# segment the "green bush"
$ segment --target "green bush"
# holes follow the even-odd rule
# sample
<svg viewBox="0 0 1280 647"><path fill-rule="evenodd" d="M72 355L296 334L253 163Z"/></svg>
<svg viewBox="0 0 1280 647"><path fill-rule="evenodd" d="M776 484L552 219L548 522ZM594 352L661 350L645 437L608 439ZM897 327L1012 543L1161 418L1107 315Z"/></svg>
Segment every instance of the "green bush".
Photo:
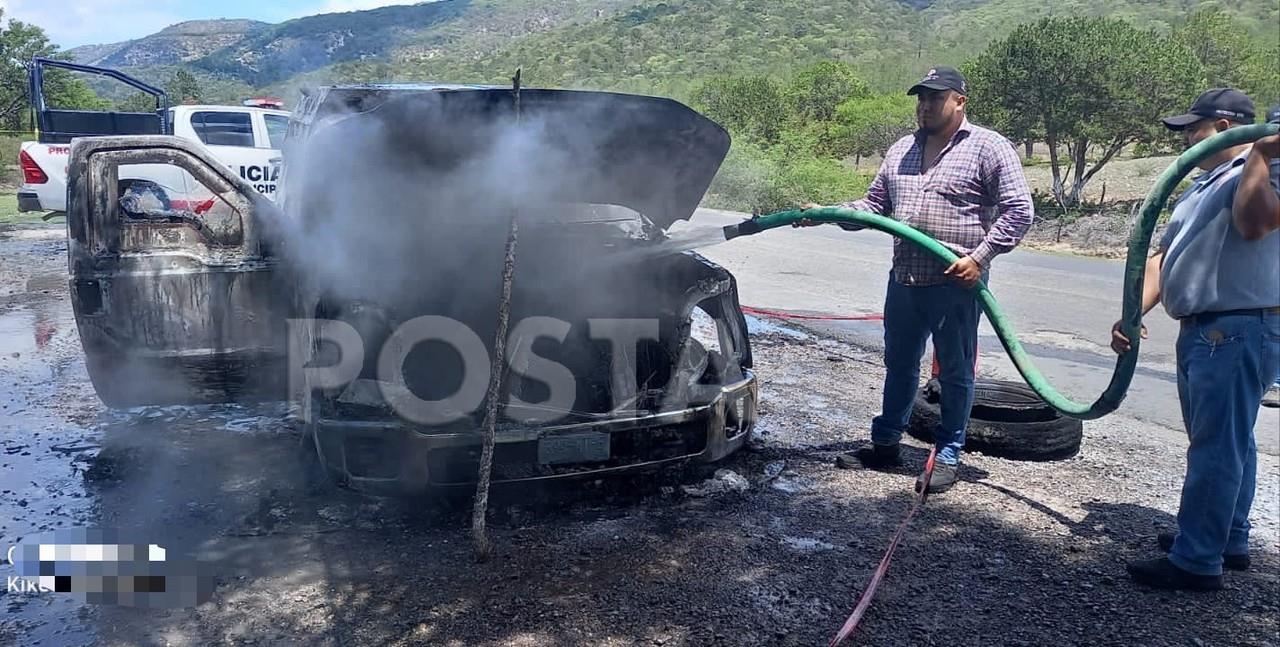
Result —
<svg viewBox="0 0 1280 647"><path fill-rule="evenodd" d="M1032 196L1033 207L1036 214L1042 217L1050 217L1053 212L1062 213L1062 208L1050 190L1039 189L1032 189Z"/></svg>
<svg viewBox="0 0 1280 647"><path fill-rule="evenodd" d="M793 208L805 202L830 204L862 197L873 176L853 171L836 159L807 156L790 156L778 149L768 150L746 143L735 143L711 186L705 203L711 207L759 213L767 213Z"/></svg>
<svg viewBox="0 0 1280 647"><path fill-rule="evenodd" d="M759 205L776 201L776 197L769 195L778 172L777 165L761 147L741 141L734 143L708 190L705 204L710 207L752 212Z"/></svg>
<svg viewBox="0 0 1280 647"><path fill-rule="evenodd" d="M917 126L915 100L901 92L863 97L846 101L840 104L835 111L832 144L829 150L833 155L842 157L881 156L899 139L914 132Z"/></svg>
<svg viewBox="0 0 1280 647"><path fill-rule="evenodd" d="M843 155L836 143L835 107L852 97L865 97L867 85L857 78L849 64L830 61L804 68L785 85L765 75L727 75L711 78L698 85L693 94L693 103L709 117L726 127L734 136L734 144L708 192L704 203L713 207L761 213L789 209L805 202L834 203L862 196L872 177L844 166L837 158Z"/></svg>
<svg viewBox="0 0 1280 647"><path fill-rule="evenodd" d="M18 159L21 142L35 139L35 133L26 134L8 134L0 135L0 190L11 190L21 183L21 176L18 166Z"/></svg>
<svg viewBox="0 0 1280 647"><path fill-rule="evenodd" d="M718 76L707 80L696 89L693 96L694 105L708 117L732 132L739 138L748 138L754 142L762 144L777 143L783 123L787 120L781 85L772 78L763 76Z"/></svg>
<svg viewBox="0 0 1280 647"><path fill-rule="evenodd" d="M873 176L855 172L837 160L829 158L809 158L781 165L778 193L781 200L766 211L777 211L794 207L805 202L813 202L821 204L832 204L863 197Z"/></svg>

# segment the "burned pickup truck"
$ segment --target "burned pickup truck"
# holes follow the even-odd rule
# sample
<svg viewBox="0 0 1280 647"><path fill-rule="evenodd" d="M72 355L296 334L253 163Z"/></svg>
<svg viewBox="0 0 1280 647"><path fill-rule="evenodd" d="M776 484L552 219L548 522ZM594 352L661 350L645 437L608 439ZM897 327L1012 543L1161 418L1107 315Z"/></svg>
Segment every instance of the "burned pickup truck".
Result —
<svg viewBox="0 0 1280 647"><path fill-rule="evenodd" d="M697 254L670 245L671 232L687 223L729 148L725 130L678 102L652 97L591 92L427 85L325 87L305 95L286 136L280 195L275 205L200 149L178 138L155 136L84 138L74 142L69 171L68 231L71 295L92 382L101 399L110 406L290 399L327 471L342 484L373 493L408 493L475 483L506 246L513 229L517 243L493 469L494 483L593 475L721 459L743 446L755 421L757 390L746 329L732 274ZM142 187L117 180L132 165L178 166L186 181L179 187Z"/></svg>

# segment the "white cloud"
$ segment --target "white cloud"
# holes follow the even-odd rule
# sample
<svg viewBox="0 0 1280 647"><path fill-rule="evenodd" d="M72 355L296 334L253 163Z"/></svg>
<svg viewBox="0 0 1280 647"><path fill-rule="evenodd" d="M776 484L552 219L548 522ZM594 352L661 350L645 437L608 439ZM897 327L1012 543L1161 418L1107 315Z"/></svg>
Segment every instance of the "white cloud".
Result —
<svg viewBox="0 0 1280 647"><path fill-rule="evenodd" d="M5 19L15 19L41 27L60 48L67 49L81 45L111 43L145 36L181 20L174 8L172 0L0 0Z"/></svg>

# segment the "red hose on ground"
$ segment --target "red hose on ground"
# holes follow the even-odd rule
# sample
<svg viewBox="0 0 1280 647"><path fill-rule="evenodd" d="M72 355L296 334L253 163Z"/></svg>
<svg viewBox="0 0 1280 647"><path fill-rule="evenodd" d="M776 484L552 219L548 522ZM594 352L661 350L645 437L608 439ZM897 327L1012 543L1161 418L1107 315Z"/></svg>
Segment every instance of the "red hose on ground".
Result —
<svg viewBox="0 0 1280 647"><path fill-rule="evenodd" d="M882 321L885 317L880 313L861 315L836 315L800 314L783 311L752 307L743 305L741 309L744 313L748 314L789 319L812 320L853 321Z"/></svg>
<svg viewBox="0 0 1280 647"><path fill-rule="evenodd" d="M931 479L935 464L937 449L935 445L931 450L927 460L923 480L925 485L918 494L906 516L899 525L886 551L866 587L860 596L851 614L839 631L832 639L828 647L836 647L845 641L854 632L870 605L878 587L885 577L893 555L905 534L907 527L927 498L927 485ZM747 314L787 319L845 321L883 321L883 314L854 315L807 315L747 306L740 306L742 311ZM937 377L940 372L936 354L933 363L933 376ZM975 374L977 367L977 353L975 353Z"/></svg>
<svg viewBox="0 0 1280 647"><path fill-rule="evenodd" d="M934 469L937 449L935 445L931 450L927 460L923 480L924 486L918 494L906 516L897 529L883 557L857 602L851 614L839 631L831 640L828 647L836 647L845 641L854 631L863 617L888 569L893 554L901 541L910 522L927 498L927 487Z"/></svg>

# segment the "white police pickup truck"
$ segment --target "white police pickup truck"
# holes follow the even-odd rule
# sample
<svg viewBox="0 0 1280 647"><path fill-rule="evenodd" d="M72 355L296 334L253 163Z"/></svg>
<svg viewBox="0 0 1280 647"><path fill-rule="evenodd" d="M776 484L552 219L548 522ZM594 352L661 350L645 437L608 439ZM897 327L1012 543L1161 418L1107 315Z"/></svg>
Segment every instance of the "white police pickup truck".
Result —
<svg viewBox="0 0 1280 647"><path fill-rule="evenodd" d="M19 160L23 181L18 193L19 212L66 212L66 179L71 140L76 137L111 135L169 134L202 144L213 156L267 197L274 198L278 183L280 148L290 119L287 111L252 106L184 105L170 107L164 91L118 71L45 58L34 58L30 70L31 101L36 118L38 140L21 143ZM46 106L43 77L46 67L106 76L156 98L155 112L112 112L57 109ZM120 169L121 195L130 190L160 203L163 209L186 209L199 213L209 196L201 195L201 187L184 171L173 165L149 164Z"/></svg>

